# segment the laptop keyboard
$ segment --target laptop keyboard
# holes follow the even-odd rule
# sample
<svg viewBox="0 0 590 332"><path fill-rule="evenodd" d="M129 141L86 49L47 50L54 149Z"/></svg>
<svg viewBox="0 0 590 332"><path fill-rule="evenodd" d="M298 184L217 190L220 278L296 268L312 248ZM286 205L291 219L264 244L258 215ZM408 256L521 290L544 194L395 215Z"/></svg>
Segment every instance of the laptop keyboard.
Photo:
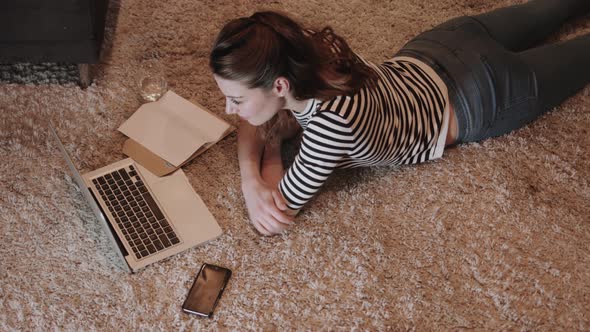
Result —
<svg viewBox="0 0 590 332"><path fill-rule="evenodd" d="M138 259L146 257L179 243L178 237L166 219L158 205L131 164L128 168L124 168L94 179L92 181Z"/></svg>

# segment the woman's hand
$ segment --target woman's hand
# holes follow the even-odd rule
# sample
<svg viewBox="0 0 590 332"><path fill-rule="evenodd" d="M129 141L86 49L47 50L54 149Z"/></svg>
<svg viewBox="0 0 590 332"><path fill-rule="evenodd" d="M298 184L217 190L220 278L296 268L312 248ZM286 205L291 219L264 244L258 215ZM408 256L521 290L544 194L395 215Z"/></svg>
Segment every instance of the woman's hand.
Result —
<svg viewBox="0 0 590 332"><path fill-rule="evenodd" d="M284 213L288 209L281 195L276 186L272 186L261 179L251 179L242 182L242 189L244 196L250 219L253 225L261 234L269 236L282 233L287 228L294 223L294 218Z"/></svg>

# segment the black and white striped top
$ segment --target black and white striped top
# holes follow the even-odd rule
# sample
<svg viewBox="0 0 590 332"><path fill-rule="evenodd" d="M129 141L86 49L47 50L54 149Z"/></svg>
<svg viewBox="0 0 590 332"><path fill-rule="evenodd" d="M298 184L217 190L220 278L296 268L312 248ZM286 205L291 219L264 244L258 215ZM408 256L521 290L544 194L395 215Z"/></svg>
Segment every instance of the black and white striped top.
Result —
<svg viewBox="0 0 590 332"><path fill-rule="evenodd" d="M438 75L427 65L415 59L406 57L396 57L378 66L364 61L378 73L377 83L371 88L365 87L353 96L340 96L326 101L310 100L304 112L292 112L304 130L300 150L293 163L279 184L279 189L291 210L300 210L320 188L334 169L367 166L377 166L411 164L418 163L442 157L448 125L448 96L446 87Z"/></svg>

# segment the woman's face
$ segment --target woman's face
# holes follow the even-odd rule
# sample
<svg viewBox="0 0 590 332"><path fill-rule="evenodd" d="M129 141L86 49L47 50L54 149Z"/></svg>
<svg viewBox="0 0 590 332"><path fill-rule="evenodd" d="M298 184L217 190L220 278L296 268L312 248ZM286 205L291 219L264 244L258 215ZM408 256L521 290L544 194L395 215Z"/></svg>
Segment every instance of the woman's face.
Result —
<svg viewBox="0 0 590 332"><path fill-rule="evenodd" d="M285 99L277 92L275 88L269 90L261 88L250 88L238 81L224 79L216 75L213 75L221 91L226 96L226 114L236 114L242 119L254 126L260 126L272 118L277 112L285 107Z"/></svg>

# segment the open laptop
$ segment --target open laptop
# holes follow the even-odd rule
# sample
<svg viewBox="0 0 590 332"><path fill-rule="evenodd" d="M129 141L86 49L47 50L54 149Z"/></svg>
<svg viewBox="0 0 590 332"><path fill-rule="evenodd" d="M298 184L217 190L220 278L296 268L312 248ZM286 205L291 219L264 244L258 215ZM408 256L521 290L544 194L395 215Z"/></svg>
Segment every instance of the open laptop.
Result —
<svg viewBox="0 0 590 332"><path fill-rule="evenodd" d="M70 158L54 128L50 123L51 132L81 192L104 229L118 258L122 260L122 266L129 272L134 272L148 265L159 261L190 248L216 238L223 232L203 202L193 189L181 168L167 177L158 177L129 158L117 162L85 174L80 174Z"/></svg>

